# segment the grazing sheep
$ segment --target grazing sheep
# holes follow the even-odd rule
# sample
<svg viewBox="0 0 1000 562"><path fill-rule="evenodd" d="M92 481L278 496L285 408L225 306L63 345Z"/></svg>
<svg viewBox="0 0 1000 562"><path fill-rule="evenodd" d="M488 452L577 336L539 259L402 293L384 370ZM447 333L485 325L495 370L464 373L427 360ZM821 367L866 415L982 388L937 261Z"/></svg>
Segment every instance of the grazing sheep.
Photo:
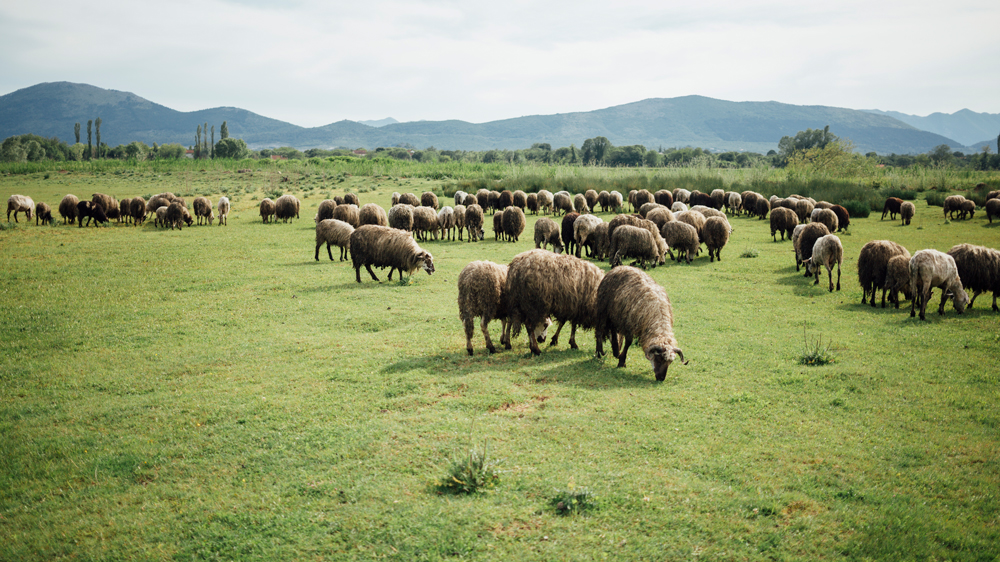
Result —
<svg viewBox="0 0 1000 562"><path fill-rule="evenodd" d="M612 210L616 212L620 211L624 203L622 194L617 191L610 192L611 198L611 202Z"/></svg>
<svg viewBox="0 0 1000 562"><path fill-rule="evenodd" d="M355 228L361 227L360 218L360 212L357 205L346 203L337 206L334 210L333 218L341 221L346 222Z"/></svg>
<svg viewBox="0 0 1000 562"><path fill-rule="evenodd" d="M611 202L611 197L610 193L606 190L602 190L598 195L597 204L601 206L601 212L607 212L610 206Z"/></svg>
<svg viewBox="0 0 1000 562"><path fill-rule="evenodd" d="M806 199L800 199L796 201L794 210L798 219L797 223L804 224L810 220L811 215L815 208L815 205Z"/></svg>
<svg viewBox="0 0 1000 562"><path fill-rule="evenodd" d="M394 271L399 269L401 281L404 270L410 278L417 269L422 268L430 275L435 271L431 254L420 248L408 233L393 228L375 225L365 225L357 228L350 236L350 253L353 266L356 271L356 281L361 284L360 271L363 265L374 280L379 281L372 269L373 265L381 269L387 267L391 268L387 279L391 280ZM432 211L430 207L423 207Z"/></svg>
<svg viewBox="0 0 1000 562"><path fill-rule="evenodd" d="M735 192L731 192L728 196L727 201L727 210L730 214L737 215L739 214L742 208L742 199L741 194Z"/></svg>
<svg viewBox="0 0 1000 562"><path fill-rule="evenodd" d="M966 200L961 202L960 206L959 219L964 221L967 217L970 219L974 218L974 214L976 209L975 201L966 199Z"/></svg>
<svg viewBox="0 0 1000 562"><path fill-rule="evenodd" d="M558 192L553 197L553 205L554 213L557 217L561 213L573 213L574 211L573 202L567 192Z"/></svg>
<svg viewBox="0 0 1000 562"><path fill-rule="evenodd" d="M337 195L339 196L334 196L334 201L338 206L340 205L344 205L345 203L344 197Z"/></svg>
<svg viewBox="0 0 1000 562"><path fill-rule="evenodd" d="M454 240L455 236L456 223L455 222L455 213L453 208L449 206L443 206L438 212L438 226L442 240Z"/></svg>
<svg viewBox="0 0 1000 562"><path fill-rule="evenodd" d="M687 202L689 206L693 207L697 205L701 205L707 207L713 207L714 202L710 195L701 192L697 190L693 190Z"/></svg>
<svg viewBox="0 0 1000 562"><path fill-rule="evenodd" d="M954 259L962 285L965 290L974 292L967 308L972 308L976 298L983 292L993 292L992 311L1000 311L997 304L997 296L1000 291L1000 251L986 247L967 244L960 244L953 247L946 253Z"/></svg>
<svg viewBox="0 0 1000 562"><path fill-rule="evenodd" d="M373 203L369 203L358 209L358 226L368 224L372 224L382 226L388 226L388 217L386 211L380 205Z"/></svg>
<svg viewBox="0 0 1000 562"><path fill-rule="evenodd" d="M587 245L589 236L594 232L599 224L604 223L601 219L593 215L582 215L573 222L575 249L575 256L581 258L581 248ZM591 246L587 246L587 253L588 257L592 257L593 253Z"/></svg>
<svg viewBox="0 0 1000 562"><path fill-rule="evenodd" d="M512 205L521 209L523 212L527 206L527 196L525 192L521 190L515 190L512 195Z"/></svg>
<svg viewBox="0 0 1000 562"><path fill-rule="evenodd" d="M583 195L588 208L592 213L595 208L598 202L599 196L598 191L591 189L587 189Z"/></svg>
<svg viewBox="0 0 1000 562"><path fill-rule="evenodd" d="M995 191L990 191L987 195L986 199L987 201L1000 198L1000 190L993 190Z"/></svg>
<svg viewBox="0 0 1000 562"><path fill-rule="evenodd" d="M429 233L436 240L438 236L438 225L437 214L432 206L418 206L413 209L413 229L414 237L422 241L426 241Z"/></svg>
<svg viewBox="0 0 1000 562"><path fill-rule="evenodd" d="M284 194L275 201L275 219L280 219L285 223L294 218L299 218L300 202L294 195L288 194Z"/></svg>
<svg viewBox="0 0 1000 562"><path fill-rule="evenodd" d="M344 204L352 204L358 207L360 207L359 199L357 195L353 193L345 193L344 198ZM340 204L338 201L338 205Z"/></svg>
<svg viewBox="0 0 1000 562"><path fill-rule="evenodd" d="M812 222L820 222L824 224L831 233L837 231L839 223L837 215L830 209L815 209L811 215L810 220Z"/></svg>
<svg viewBox="0 0 1000 562"><path fill-rule="evenodd" d="M118 201L113 197L109 195L100 193L94 193L91 200L92 204L100 204L103 209L105 214L108 219L116 219L120 221L121 217L121 212Z"/></svg>
<svg viewBox="0 0 1000 562"><path fill-rule="evenodd" d="M321 221L331 219L333 218L333 213L337 205L335 201L330 199L326 199L320 202L315 219L314 219L317 224ZM221 208L220 213L221 215Z"/></svg>
<svg viewBox="0 0 1000 562"><path fill-rule="evenodd" d="M561 235L566 253L574 253L575 245L575 231L574 224L576 220L580 215L574 212L569 212L563 216L561 224Z"/></svg>
<svg viewBox="0 0 1000 562"><path fill-rule="evenodd" d="M815 284L819 285L819 277L822 267L825 266L828 271L829 285L829 291L833 292L834 288L832 277L832 273L833 265L836 264L838 271L838 278L836 286L837 291L841 290L840 282L841 272L841 267L843 259L843 247L839 238L832 234L818 238L814 244L812 253L810 257L804 261L808 269L812 269L815 275Z"/></svg>
<svg viewBox="0 0 1000 562"><path fill-rule="evenodd" d="M171 199L163 194L159 194L153 196L146 204L146 210L147 214L154 214L159 207L168 206L177 198Z"/></svg>
<svg viewBox="0 0 1000 562"><path fill-rule="evenodd" d="M587 214L591 212L586 197L582 194L576 194L573 198L573 205L575 210L582 215Z"/></svg>
<svg viewBox="0 0 1000 562"><path fill-rule="evenodd" d="M474 194L468 194L465 199L464 206L467 207L471 205L477 205L479 204L477 196Z"/></svg>
<svg viewBox="0 0 1000 562"><path fill-rule="evenodd" d="M527 210L532 214L537 215L539 208L538 201L538 197L536 193L531 193L526 195L526 199L525 204Z"/></svg>
<svg viewBox="0 0 1000 562"><path fill-rule="evenodd" d="M757 199L759 198L759 194L749 190L741 193L741 210L749 216L752 216L754 212Z"/></svg>
<svg viewBox="0 0 1000 562"><path fill-rule="evenodd" d="M840 205L833 205L829 210L835 213L838 220L837 227L837 231L843 230L846 231L850 225L850 215L846 208Z"/></svg>
<svg viewBox="0 0 1000 562"><path fill-rule="evenodd" d="M675 202L679 201L686 204L688 203L692 192L682 188L677 188L672 191L672 195Z"/></svg>
<svg viewBox="0 0 1000 562"><path fill-rule="evenodd" d="M194 198L193 206L198 225L202 225L203 218L210 226L214 221L214 217L210 200L202 196Z"/></svg>
<svg viewBox="0 0 1000 562"><path fill-rule="evenodd" d="M460 190L455 192L454 196L455 206L464 205L466 196L469 195L465 192ZM399 194L393 194L397 196ZM392 203L396 205L396 202Z"/></svg>
<svg viewBox="0 0 1000 562"><path fill-rule="evenodd" d="M899 294L901 291L906 299L912 299L910 288L909 262L910 258L908 251L906 255L897 255L890 258L886 270L886 275L885 288L889 296L889 302L894 303L894 308L899 309Z"/></svg>
<svg viewBox="0 0 1000 562"><path fill-rule="evenodd" d="M992 223L992 217L1000 217L1000 199L995 198L987 200L985 207L987 217L990 224Z"/></svg>
<svg viewBox="0 0 1000 562"><path fill-rule="evenodd" d="M497 200L498 209L502 212L508 207L513 206L513 195L511 191L507 190L502 190L500 194L498 201Z"/></svg>
<svg viewBox="0 0 1000 562"><path fill-rule="evenodd" d="M888 213L890 220L895 220L895 215L901 212L902 199L895 197L890 197L885 199L882 215L880 220L884 220Z"/></svg>
<svg viewBox="0 0 1000 562"><path fill-rule="evenodd" d="M590 249L591 257L596 260L604 260L608 258L610 242L608 234L609 230L609 223L603 221L596 226L591 234L587 238L587 243Z"/></svg>
<svg viewBox="0 0 1000 562"><path fill-rule="evenodd" d="M664 224L661 228L660 232L665 241L668 246L671 258L679 262L683 254L689 265L700 249L700 244L697 231L694 227L687 223L678 221L672 221ZM673 253L674 249L677 251L676 259Z"/></svg>
<svg viewBox="0 0 1000 562"><path fill-rule="evenodd" d="M484 188L485 189L479 189L476 194L477 204L485 211L489 209L489 197L490 191Z"/></svg>
<svg viewBox="0 0 1000 562"><path fill-rule="evenodd" d="M391 203L390 208L400 203L401 194L398 192L393 192L391 196ZM456 193L456 197L457 197L459 193L465 193L460 191Z"/></svg>
<svg viewBox="0 0 1000 562"><path fill-rule="evenodd" d="M721 210L725 205L726 201L725 192L723 189L715 189L709 194L714 204L712 207L717 210Z"/></svg>
<svg viewBox="0 0 1000 562"><path fill-rule="evenodd" d="M263 223L268 223L270 218L275 215L275 202L269 198L266 198L261 201L259 208L259 212Z"/></svg>
<svg viewBox="0 0 1000 562"><path fill-rule="evenodd" d="M674 201L672 193L668 190L662 189L654 193L654 201L660 205L669 209L673 205Z"/></svg>
<svg viewBox="0 0 1000 562"><path fill-rule="evenodd" d="M522 324L532 335L547 317L560 323L550 343L551 347L557 345L559 333L566 322L571 322L570 347L577 350L575 338L577 328L592 329L595 319L597 289L604 275L596 265L568 254L555 254L539 248L516 255L509 265L507 282L510 322L515 335ZM534 338L528 338L532 354L540 355L538 343Z"/></svg>
<svg viewBox="0 0 1000 562"><path fill-rule="evenodd" d="M534 242L536 248L546 248L546 246L551 244L553 253L562 253L564 247L561 238L559 224L547 217L541 217L536 222L534 228Z"/></svg>
<svg viewBox="0 0 1000 562"><path fill-rule="evenodd" d="M943 205L943 212L945 217L950 218L954 218L954 212L960 212L962 203L966 200L964 196L960 195L953 195L945 198Z"/></svg>
<svg viewBox="0 0 1000 562"><path fill-rule="evenodd" d="M782 241L785 239L786 233L789 239L791 239L792 232L799 222L796 212L786 208L779 208L773 210L770 215L770 227L773 241L777 241L776 234L780 232Z"/></svg>
<svg viewBox="0 0 1000 562"><path fill-rule="evenodd" d="M655 202L655 199L652 193L645 189L641 189L636 192L633 204L633 209L637 210L647 203Z"/></svg>
<svg viewBox="0 0 1000 562"><path fill-rule="evenodd" d="M502 211L502 207L499 207L501 193L494 190L488 192L488 209L494 214L498 211ZM484 209L487 209L485 206Z"/></svg>
<svg viewBox="0 0 1000 562"><path fill-rule="evenodd" d="M866 243L861 249L857 262L859 284L863 291L861 304L866 304L866 299L870 296L872 308L876 306L876 292L882 288L882 308L885 308L886 296L888 290L888 263L893 257L900 256L904 257L907 264L905 276L907 287L909 283L909 274L908 265L911 255L904 247L897 243L889 240L876 240Z"/></svg>
<svg viewBox="0 0 1000 562"><path fill-rule="evenodd" d="M915 205L911 202L905 201L901 204L900 209L901 223L904 225L909 225L912 219L915 214Z"/></svg>
<svg viewBox="0 0 1000 562"><path fill-rule="evenodd" d="M52 214L50 206L44 202L40 202L35 205L35 209L36 227L39 223L43 225L52 223Z"/></svg>
<svg viewBox="0 0 1000 562"><path fill-rule="evenodd" d="M639 207L638 212L639 216L643 218L647 218L647 214L651 211L655 209L666 208L661 205L655 202L648 202Z"/></svg>
<svg viewBox="0 0 1000 562"><path fill-rule="evenodd" d="M466 205L456 205L453 210L453 215L459 241L463 241L463 232L466 226L465 222L466 214Z"/></svg>
<svg viewBox="0 0 1000 562"><path fill-rule="evenodd" d="M136 197L131 200L130 204L129 213L134 224L140 226L143 224L146 218L146 201L141 197ZM221 217L220 219L220 225L221 223Z"/></svg>
<svg viewBox="0 0 1000 562"><path fill-rule="evenodd" d="M230 211L231 206L229 198L225 196L221 196L218 202L217 206L219 214L218 221L219 219L219 226L228 225L228 215Z"/></svg>
<svg viewBox="0 0 1000 562"><path fill-rule="evenodd" d="M405 203L400 203L391 207L387 215L388 226L408 232L413 231L413 206Z"/></svg>
<svg viewBox="0 0 1000 562"><path fill-rule="evenodd" d="M24 213L29 222L32 217L35 207L35 203L30 197L22 195L14 194L8 199L7 216L7 222L10 221L11 212L13 212L15 223L18 223L17 215L20 211Z"/></svg>
<svg viewBox="0 0 1000 562"><path fill-rule="evenodd" d="M77 204L79 203L79 199L75 195L67 194L61 200L58 210L64 220L64 224L72 224L76 221L77 213Z"/></svg>
<svg viewBox="0 0 1000 562"><path fill-rule="evenodd" d="M662 382L665 378L669 367L676 357L686 364L672 329L673 320L671 303L664 289L647 274L633 267L619 267L611 271L602 279L597 291L595 322L596 356L604 356L603 342L610 337L613 356L619 359L618 368L626 365L627 353L634 339L637 339L652 367L655 379ZM620 338L624 340L620 346Z"/></svg>
<svg viewBox="0 0 1000 562"><path fill-rule="evenodd" d="M796 271L799 271L799 265L805 263L812 255L812 251L816 240L831 233L825 224L819 222L815 222L805 225L801 225L793 231L793 245L796 257ZM808 266L806 266L805 277L809 277L812 275ZM796 231L800 232L797 238L795 235Z"/></svg>
<svg viewBox="0 0 1000 562"><path fill-rule="evenodd" d="M818 208L821 209L830 209L834 205L826 201L821 201L819 202L813 203L814 209ZM810 215L811 217L811 212Z"/></svg>
<svg viewBox="0 0 1000 562"><path fill-rule="evenodd" d="M316 238L315 255L315 260L319 261L319 249L325 243L327 247L328 254L331 261L333 261L331 245L337 245L340 249L340 261L345 261L350 244L350 240L351 234L355 231L354 227L347 223L336 219L325 219L316 224L315 234Z"/></svg>
<svg viewBox="0 0 1000 562"><path fill-rule="evenodd" d="M770 205L769 201L761 197L756 200L754 210L754 215L758 217L760 221L766 218L770 210Z"/></svg>
<svg viewBox="0 0 1000 562"><path fill-rule="evenodd" d="M495 241L498 241L504 238L503 227L503 221L502 212L500 213L495 213L493 217L493 232L494 230Z"/></svg>
<svg viewBox="0 0 1000 562"><path fill-rule="evenodd" d="M641 267L645 268L647 262L651 262L655 265L664 263L664 255L660 253L660 246L655 239L661 235L655 234L644 228L628 225L621 225L615 229L610 241L609 255L612 268L622 265L624 258L635 258Z"/></svg>
<svg viewBox="0 0 1000 562"><path fill-rule="evenodd" d="M772 209L776 207L780 206L779 203L782 199L778 196L777 195L773 195L768 199L769 203L769 204Z"/></svg>
<svg viewBox="0 0 1000 562"><path fill-rule="evenodd" d="M698 210L707 219L713 217L718 217L726 219L728 222L728 219L723 212L709 207L709 208L702 207L698 209L692 206L690 210Z"/></svg>
<svg viewBox="0 0 1000 562"><path fill-rule="evenodd" d="M715 259L721 260L721 250L728 242L732 229L731 225L724 217L714 216L707 219L702 231L703 239L708 250L711 263Z"/></svg>
<svg viewBox="0 0 1000 562"><path fill-rule="evenodd" d="M101 223L105 223L109 222L108 218L104 212L103 207L99 204L95 204L91 201L82 201L78 203L78 226L81 227L85 226L83 221L84 217L88 220L85 224L89 226L92 218L96 227Z"/></svg>
<svg viewBox="0 0 1000 562"><path fill-rule="evenodd" d="M911 292L913 296L911 304L911 317L916 316L916 309L919 304L921 320L926 320L925 315L926 308L931 296L931 289L935 287L942 289L942 297L939 307L939 315L943 315L946 302L949 297L953 297L953 304L958 314L962 314L969 300L968 296L963 287L954 258L946 253L931 249L926 249L915 252L909 263Z"/></svg>
<svg viewBox="0 0 1000 562"><path fill-rule="evenodd" d="M175 201L168 206L166 216L166 220L172 231L176 225L178 230L182 230L182 222L184 222L186 208L179 202Z"/></svg>
<svg viewBox="0 0 1000 562"><path fill-rule="evenodd" d="M646 214L645 218L656 224L658 229L662 228L663 224L676 220L675 216L671 210L665 207L660 207L651 210Z"/></svg>
<svg viewBox="0 0 1000 562"><path fill-rule="evenodd" d="M485 261L475 261L468 264L461 272L458 279L458 299L459 315L466 334L468 355L473 356L472 338L474 333L474 318L481 317L480 325L489 353L496 353L496 349L492 343L487 326L493 319L500 319L502 323L501 334L501 342L507 350L511 348L508 325L509 321L507 291L508 266ZM544 342L551 320L545 319L530 336L539 343Z"/></svg>
<svg viewBox="0 0 1000 562"><path fill-rule="evenodd" d="M399 200L399 204L407 204L416 207L420 206L420 199L415 196L417 195L410 193L405 193L400 196Z"/></svg>
<svg viewBox="0 0 1000 562"><path fill-rule="evenodd" d="M684 203L679 201L675 201L671 207L671 212L676 213L683 212L689 210L688 206Z"/></svg>
<svg viewBox="0 0 1000 562"><path fill-rule="evenodd" d="M483 240L484 236L483 223L484 225L484 215L482 207L476 204L466 206L465 217L465 222L468 233L467 240L470 242Z"/></svg>
<svg viewBox="0 0 1000 562"><path fill-rule="evenodd" d="M167 215L168 206L165 205L158 208L154 211L154 227L166 227L167 225L166 219Z"/></svg>
<svg viewBox="0 0 1000 562"><path fill-rule="evenodd" d="M504 234L508 241L517 242L524 230L526 225L526 220L522 210L519 207L511 205L506 208L502 214L502 225Z"/></svg>
<svg viewBox="0 0 1000 562"><path fill-rule="evenodd" d="M543 189L538 191L537 195L538 209L544 214L553 212L553 208L554 202L552 193Z"/></svg>
<svg viewBox="0 0 1000 562"><path fill-rule="evenodd" d="M698 233L699 240L703 240L702 233L703 228L707 220L705 216L697 211L690 210L674 214L677 221L684 222L694 227Z"/></svg>
<svg viewBox="0 0 1000 562"><path fill-rule="evenodd" d="M132 198L124 198L119 200L119 223L123 220L127 225L131 219L130 211Z"/></svg>

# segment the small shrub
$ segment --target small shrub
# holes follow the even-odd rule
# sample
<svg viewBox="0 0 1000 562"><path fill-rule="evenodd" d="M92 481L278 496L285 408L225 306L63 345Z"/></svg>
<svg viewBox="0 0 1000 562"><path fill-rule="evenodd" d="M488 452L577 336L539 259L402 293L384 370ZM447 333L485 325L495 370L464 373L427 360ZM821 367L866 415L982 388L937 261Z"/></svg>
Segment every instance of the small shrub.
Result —
<svg viewBox="0 0 1000 562"><path fill-rule="evenodd" d="M926 193L926 201L929 206L933 206L942 207L947 194L940 192L934 191L930 191Z"/></svg>
<svg viewBox="0 0 1000 562"><path fill-rule="evenodd" d="M265 196L275 200L283 195L284 193L281 189L272 189L265 192Z"/></svg>
<svg viewBox="0 0 1000 562"><path fill-rule="evenodd" d="M849 212L851 218L867 218L870 214L872 210L869 202L857 200L848 200L840 204Z"/></svg>
<svg viewBox="0 0 1000 562"><path fill-rule="evenodd" d="M592 509L596 508L596 502L593 494L585 488L576 489L572 482L571 482L567 490L557 490L556 495L550 499L550 504L555 510L557 514L562 515L579 514Z"/></svg>
<svg viewBox="0 0 1000 562"><path fill-rule="evenodd" d="M819 366L828 364L835 361L835 357L830 350L831 344L827 343L824 347L821 333L814 342L810 343L807 336L804 323L803 327L804 343L804 348L800 358L800 364L812 366Z"/></svg>
<svg viewBox="0 0 1000 562"><path fill-rule="evenodd" d="M758 249L753 248L749 248L745 250L740 254L740 258L754 258L758 257L759 253Z"/></svg>
<svg viewBox="0 0 1000 562"><path fill-rule="evenodd" d="M436 488L440 493L463 494L470 494L485 491L496 486L499 481L499 473L496 469L501 462L488 457L488 443L484 442L483 449L473 447L466 456L456 458L445 477L437 483Z"/></svg>

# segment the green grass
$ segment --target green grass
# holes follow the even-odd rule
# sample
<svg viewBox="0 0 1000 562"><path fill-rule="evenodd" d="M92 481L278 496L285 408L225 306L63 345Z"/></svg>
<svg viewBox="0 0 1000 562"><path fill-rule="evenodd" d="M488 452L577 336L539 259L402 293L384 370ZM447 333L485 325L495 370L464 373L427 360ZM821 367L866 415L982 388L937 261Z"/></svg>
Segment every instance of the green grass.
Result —
<svg viewBox="0 0 1000 562"><path fill-rule="evenodd" d="M921 201L911 227L873 216L855 220L847 237L841 292L830 293L795 271L790 241L772 242L767 221L739 218L722 262L666 265L648 270L672 298L677 338L689 365L672 364L665 383L656 383L640 351L633 349L626 369L594 358L592 331L579 334L579 351L562 342L533 359L522 337L511 350L489 356L478 333L468 358L455 303L457 273L475 258L505 263L532 245L528 234L518 243L427 242L437 272L417 272L408 283L354 283L354 270L344 262L314 261L313 213L321 199L351 191L386 207L393 191L427 192L448 181L394 176L298 176L282 184L276 172L136 170L0 177L5 193L22 193L55 206L63 194L105 192L122 198L171 190L179 195L228 192L235 203L228 227L191 227L179 232L152 228L13 225L0 231L0 436L0 560L102 559L537 559L925 559L980 560L1000 557L1000 453L996 351L1000 342L1000 314L990 312L986 295L969 311L911 320L907 310L862 307L854 268L860 247L869 240L889 237L913 251L968 242L996 247L1000 227L982 217L948 223ZM458 456L487 440L492 458L503 459L498 485L478 495L439 494L434 487ZM303 199L302 218L289 224L260 225L254 198L276 187ZM583 516L561 517L551 503L555 493L586 488L600 503ZM838 361L821 367L800 365L803 329L832 343ZM738 259L751 248L756 259Z"/></svg>

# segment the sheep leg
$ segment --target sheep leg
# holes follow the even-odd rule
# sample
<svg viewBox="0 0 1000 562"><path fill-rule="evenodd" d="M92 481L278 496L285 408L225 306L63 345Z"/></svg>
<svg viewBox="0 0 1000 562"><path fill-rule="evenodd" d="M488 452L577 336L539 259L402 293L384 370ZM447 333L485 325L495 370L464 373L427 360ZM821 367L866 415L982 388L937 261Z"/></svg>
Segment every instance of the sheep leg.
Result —
<svg viewBox="0 0 1000 562"><path fill-rule="evenodd" d="M380 281L379 280L376 276L372 270L371 265L372 264L365 264L365 266L372 279L376 281Z"/></svg>
<svg viewBox="0 0 1000 562"><path fill-rule="evenodd" d="M392 281L392 276L395 270L395 267L390 267L390 271L388 276L388 280ZM399 277L401 281L402 279L402 270L400 270L400 274Z"/></svg>
<svg viewBox="0 0 1000 562"><path fill-rule="evenodd" d="M837 265L838 273L838 278L836 286L836 290L839 291L841 290L840 280L841 276L841 265L839 261ZM832 267L831 269L831 276L832 274Z"/></svg>
<svg viewBox="0 0 1000 562"><path fill-rule="evenodd" d="M997 301L997 293L998 292L994 291L993 296L992 306L992 310L995 312L1000 311L1000 308L998 308Z"/></svg>
<svg viewBox="0 0 1000 562"><path fill-rule="evenodd" d="M829 292L833 292L834 286L833 287L832 274L832 266L827 267L828 271L829 291ZM839 274L838 276L838 291L839 289Z"/></svg>
<svg viewBox="0 0 1000 562"><path fill-rule="evenodd" d="M501 329L501 342L507 350L511 349L510 337L511 323L509 318L502 318L501 320L502 324Z"/></svg>
<svg viewBox="0 0 1000 562"><path fill-rule="evenodd" d="M331 243L327 241L326 245L330 261L334 261L334 259L332 256ZM318 261L318 256L317 259Z"/></svg>
<svg viewBox="0 0 1000 562"><path fill-rule="evenodd" d="M578 349L578 347L575 340L575 336L577 325L574 321L571 325L571 334L569 342L571 349Z"/></svg>
<svg viewBox="0 0 1000 562"><path fill-rule="evenodd" d="M942 299L941 299L938 312L939 312L939 315L944 315L944 311L945 305L947 301L949 293L947 289L943 289L942 292Z"/></svg>
<svg viewBox="0 0 1000 562"><path fill-rule="evenodd" d="M619 358L621 353L622 336L616 332L612 330L610 336L612 347L612 353L615 358Z"/></svg>
<svg viewBox="0 0 1000 562"><path fill-rule="evenodd" d="M481 322L480 326L486 342L487 348L491 354L496 353L496 349L493 344L490 337L488 329L488 325L490 320L487 316L483 316ZM470 356L471 354L471 347L470 349ZM502 336L500 340L503 340Z"/></svg>
<svg viewBox="0 0 1000 562"><path fill-rule="evenodd" d="M537 340L531 336L534 332L534 326L529 326L528 324L524 324L524 325L528 332L528 336L529 346L532 354L536 356L540 355L540 351Z"/></svg>
<svg viewBox="0 0 1000 562"><path fill-rule="evenodd" d="M972 309L975 299L983 292L979 290L975 290L972 297L966 308Z"/></svg>
<svg viewBox="0 0 1000 562"><path fill-rule="evenodd" d="M473 356L473 349L472 338L474 334L474 327L473 316L462 317L462 322L466 337L466 348L469 356ZM487 343L489 343L488 334L483 333L487 336Z"/></svg>
<svg viewBox="0 0 1000 562"><path fill-rule="evenodd" d="M624 345L619 356L618 368L622 368L625 367L627 354L628 350L632 343L633 339L632 334L628 334L624 336Z"/></svg>
<svg viewBox="0 0 1000 562"><path fill-rule="evenodd" d="M552 338L549 345L552 346L557 346L559 336L564 325L566 321L560 321L555 334Z"/></svg>

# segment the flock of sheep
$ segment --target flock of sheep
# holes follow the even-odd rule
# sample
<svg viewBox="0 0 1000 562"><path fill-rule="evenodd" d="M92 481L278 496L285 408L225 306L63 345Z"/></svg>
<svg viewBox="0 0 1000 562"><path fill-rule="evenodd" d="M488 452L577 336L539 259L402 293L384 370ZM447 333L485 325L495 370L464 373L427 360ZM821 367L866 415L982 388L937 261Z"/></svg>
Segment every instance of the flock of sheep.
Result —
<svg viewBox="0 0 1000 562"><path fill-rule="evenodd" d="M119 200L107 194L95 193L89 201L82 201L73 194L64 195L57 209L66 224L77 224L81 227L108 223L112 220L142 226L149 215L153 217L155 226L181 229L184 224L191 226L194 222L185 200L168 191L151 197L148 202L141 197ZM34 212L37 224L49 224L53 221L52 210L48 204L40 202L36 205L30 197L14 194L8 200L7 218L9 223L12 212L16 223L18 213L23 212L29 222ZM215 219L211 201L204 197L198 197L192 202L198 224L206 223L211 225ZM229 199L223 195L218 202L219 224L225 226L230 208Z"/></svg>

